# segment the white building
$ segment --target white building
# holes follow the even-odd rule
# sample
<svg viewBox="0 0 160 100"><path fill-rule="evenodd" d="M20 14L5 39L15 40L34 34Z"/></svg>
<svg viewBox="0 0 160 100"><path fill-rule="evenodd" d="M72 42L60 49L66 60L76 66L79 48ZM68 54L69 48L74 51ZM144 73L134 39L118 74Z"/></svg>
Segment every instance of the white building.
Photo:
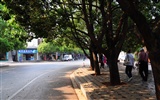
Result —
<svg viewBox="0 0 160 100"><path fill-rule="evenodd" d="M29 42L27 42L27 48L26 49L22 49L18 50L17 51L18 52L14 53L15 51L13 51L11 52L12 58L16 57L19 62L24 61L35 61L40 60L39 54L37 49L39 44L42 42L42 39L33 39Z"/></svg>

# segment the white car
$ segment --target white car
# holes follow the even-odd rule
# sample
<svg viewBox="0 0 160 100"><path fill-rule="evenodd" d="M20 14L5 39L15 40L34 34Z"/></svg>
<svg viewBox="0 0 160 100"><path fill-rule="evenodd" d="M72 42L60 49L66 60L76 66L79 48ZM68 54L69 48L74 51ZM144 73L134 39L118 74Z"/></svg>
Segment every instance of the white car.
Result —
<svg viewBox="0 0 160 100"><path fill-rule="evenodd" d="M69 61L73 59L72 56L73 55L63 55L65 56L61 59L64 61Z"/></svg>

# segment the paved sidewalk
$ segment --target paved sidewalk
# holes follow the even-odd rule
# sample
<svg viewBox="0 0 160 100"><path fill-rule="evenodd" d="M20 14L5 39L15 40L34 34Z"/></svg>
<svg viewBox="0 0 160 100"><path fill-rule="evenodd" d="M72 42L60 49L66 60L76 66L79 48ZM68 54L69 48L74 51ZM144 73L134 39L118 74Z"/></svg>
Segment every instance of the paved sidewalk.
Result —
<svg viewBox="0 0 160 100"><path fill-rule="evenodd" d="M12 61L0 61L0 69L2 67L6 67L10 65L10 64L14 62Z"/></svg>
<svg viewBox="0 0 160 100"><path fill-rule="evenodd" d="M94 71L90 71L89 68L90 67L82 67L78 69L72 73L71 78L73 80L74 84L77 84L78 88L80 88L81 91L84 96L89 100L156 100L155 91L154 81L153 78L152 73L149 73L149 75L148 82L143 82L142 83L141 78L138 73L137 70L133 70L133 77L132 81L128 82L127 81L128 78L127 77L124 70L125 70L125 68L124 66L119 64L119 69L120 77L121 81L125 83L126 84L115 86L108 86L104 85L104 83L109 82L109 68L105 67L105 69L101 69L101 74L103 75L95 76L91 74L94 74ZM82 100L81 98L80 100Z"/></svg>

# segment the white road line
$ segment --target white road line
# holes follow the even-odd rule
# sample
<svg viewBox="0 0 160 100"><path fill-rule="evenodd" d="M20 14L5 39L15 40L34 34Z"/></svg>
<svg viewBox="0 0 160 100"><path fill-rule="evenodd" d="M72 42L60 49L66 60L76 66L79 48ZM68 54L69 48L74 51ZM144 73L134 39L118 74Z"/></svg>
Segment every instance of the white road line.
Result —
<svg viewBox="0 0 160 100"><path fill-rule="evenodd" d="M26 85L19 89L17 92L14 93L13 95L11 95L7 100L11 100L15 96L32 83L37 79L40 77L52 71L48 71L48 72L44 73L34 78L34 79L31 80L31 81L26 84ZM53 70L52 70L53 71Z"/></svg>

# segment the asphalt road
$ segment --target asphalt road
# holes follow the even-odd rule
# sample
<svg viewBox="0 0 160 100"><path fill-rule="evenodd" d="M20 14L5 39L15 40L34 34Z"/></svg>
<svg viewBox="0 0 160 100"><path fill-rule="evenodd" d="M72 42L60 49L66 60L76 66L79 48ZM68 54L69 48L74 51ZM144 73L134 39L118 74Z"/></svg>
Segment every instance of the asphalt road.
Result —
<svg viewBox="0 0 160 100"><path fill-rule="evenodd" d="M75 70L79 67L83 66L84 61L69 61L67 62L45 62L25 63L13 63L8 67L4 67L0 68L0 100L65 100L78 100L78 99L72 86L71 79L70 81L69 75ZM85 64L88 64L88 61L85 61Z"/></svg>

